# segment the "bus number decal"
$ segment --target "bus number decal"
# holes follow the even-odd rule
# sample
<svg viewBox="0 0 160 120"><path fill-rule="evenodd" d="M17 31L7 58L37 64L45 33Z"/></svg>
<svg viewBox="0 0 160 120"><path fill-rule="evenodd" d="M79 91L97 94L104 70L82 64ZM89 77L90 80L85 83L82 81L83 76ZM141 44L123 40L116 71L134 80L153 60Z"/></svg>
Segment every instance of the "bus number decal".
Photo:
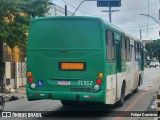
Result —
<svg viewBox="0 0 160 120"><path fill-rule="evenodd" d="M93 82L94 81L80 81L80 79L77 83L77 85L90 85L91 86Z"/></svg>

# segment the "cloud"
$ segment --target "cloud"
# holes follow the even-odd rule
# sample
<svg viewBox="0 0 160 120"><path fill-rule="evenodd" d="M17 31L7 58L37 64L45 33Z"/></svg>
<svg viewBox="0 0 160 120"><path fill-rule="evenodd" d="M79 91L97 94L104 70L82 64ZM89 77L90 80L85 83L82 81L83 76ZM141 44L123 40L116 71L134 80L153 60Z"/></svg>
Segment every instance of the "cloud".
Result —
<svg viewBox="0 0 160 120"><path fill-rule="evenodd" d="M140 15L138 14L148 14L148 0L121 0L122 4L121 2L122 6L120 7L113 7L112 10L119 10L121 11L112 13L112 18L113 24L114 24L120 27L125 30L129 33L139 38L139 30L142 29L142 34L144 39L156 39L160 38L159 33L160 27L158 28L156 27L160 26L151 18L149 18L149 23L148 21L148 17ZM87 16L97 16L109 21L108 13L102 12L100 11L104 10L108 10L108 8L106 7L97 7L97 3L94 1L90 1L92 2L84 2L80 7L76 14L76 15ZM149 15L150 15L156 19L159 23L159 17L160 1L158 0L150 0L149 7ZM72 12L75 11L75 7L76 9L82 0L63 0L66 1L68 4L68 10ZM52 1L61 6L64 7L65 3L61 0L52 0ZM156 24L153 26L148 27L153 29L149 29L148 36L147 33L147 22L149 25L152 24ZM129 29L124 29L126 28L131 28ZM139 27L139 26L143 26L144 27Z"/></svg>

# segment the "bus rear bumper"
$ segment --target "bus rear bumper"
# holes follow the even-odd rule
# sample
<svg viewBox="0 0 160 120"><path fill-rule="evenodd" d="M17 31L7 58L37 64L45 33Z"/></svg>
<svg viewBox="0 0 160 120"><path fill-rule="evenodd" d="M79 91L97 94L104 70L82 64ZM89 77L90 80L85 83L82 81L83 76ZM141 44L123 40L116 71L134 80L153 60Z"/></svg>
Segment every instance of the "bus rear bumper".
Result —
<svg viewBox="0 0 160 120"><path fill-rule="evenodd" d="M36 100L50 99L57 100L72 100L76 101L97 102L105 103L106 97L106 91L104 90L102 90L96 93L80 92L68 92L52 91L34 91L29 88L26 89L27 95L27 97L29 101Z"/></svg>

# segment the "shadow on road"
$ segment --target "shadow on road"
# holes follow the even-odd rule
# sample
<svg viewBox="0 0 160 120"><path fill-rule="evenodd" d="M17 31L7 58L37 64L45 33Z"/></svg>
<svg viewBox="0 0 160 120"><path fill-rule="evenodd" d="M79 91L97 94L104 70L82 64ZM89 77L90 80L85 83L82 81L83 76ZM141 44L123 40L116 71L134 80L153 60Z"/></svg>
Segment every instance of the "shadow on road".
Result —
<svg viewBox="0 0 160 120"><path fill-rule="evenodd" d="M71 107L62 106L58 108L53 111L46 112L43 116L46 117L110 117L117 116L123 112L121 111L117 111L117 108L120 108L116 105L118 104L112 105L107 105L100 103L84 103L77 106ZM139 90L138 93L129 95L125 97L125 104L130 98L131 100L133 96L134 97L138 94L139 94L144 91L143 90Z"/></svg>

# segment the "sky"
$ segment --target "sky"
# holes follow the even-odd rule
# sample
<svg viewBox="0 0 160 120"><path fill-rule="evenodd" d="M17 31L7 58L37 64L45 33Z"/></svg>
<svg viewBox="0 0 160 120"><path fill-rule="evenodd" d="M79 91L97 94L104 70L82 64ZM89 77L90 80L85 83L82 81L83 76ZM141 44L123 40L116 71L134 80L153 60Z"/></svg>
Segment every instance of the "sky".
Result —
<svg viewBox="0 0 160 120"><path fill-rule="evenodd" d="M159 11L160 7L160 0L125 0L121 0L121 6L119 7L113 7L110 9L115 10L120 10L117 12L113 12L112 15L112 24L113 24L119 27L125 31L126 32L138 38L140 38L140 28L142 31L142 39L145 40L155 40L160 39L159 33L160 29ZM109 13L107 12L102 12L102 10L107 10L110 8L106 7L97 7L97 2L95 1L85 1L80 7L76 13L75 16L92 16L99 17L107 21L109 21ZM66 4L69 11L73 13L78 6L83 0L52 0L53 3L59 6L64 7ZM147 14L147 16L149 12L149 15L153 17L154 19L153 18L141 15L138 14ZM159 24L157 23L158 21L159 23Z"/></svg>

